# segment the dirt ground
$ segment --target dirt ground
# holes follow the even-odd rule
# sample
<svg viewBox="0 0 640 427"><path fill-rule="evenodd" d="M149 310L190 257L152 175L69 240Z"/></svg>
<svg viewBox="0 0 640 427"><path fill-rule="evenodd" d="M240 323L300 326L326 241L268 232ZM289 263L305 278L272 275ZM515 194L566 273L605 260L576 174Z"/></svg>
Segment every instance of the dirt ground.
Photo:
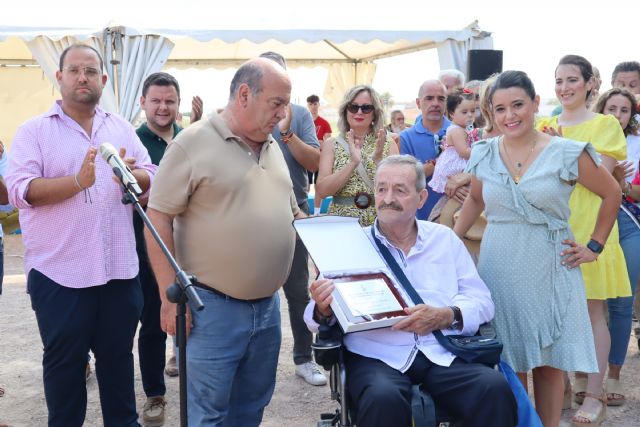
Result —
<svg viewBox="0 0 640 427"><path fill-rule="evenodd" d="M42 348L34 314L31 309L29 299L25 292L25 279L22 264L23 247L20 236L10 235L5 238L5 276L3 293L0 297L0 383L6 388L6 395L0 399L0 426L4 423L14 427L35 427L46 426L47 414L43 393L41 360ZM290 427L315 426L321 412L333 412L335 405L330 399L328 386L316 387L309 385L294 375L294 367L292 359L292 341L287 312L287 305L282 294L282 312L283 338L275 392L270 404L266 409L262 425L266 427ZM615 426L630 427L640 425L640 359L636 338L632 337L629 348L627 362L623 371L623 383L627 393L627 404L619 408L609 408L607 420L602 426ZM178 378L167 378L167 421L165 425L169 427L179 426L179 389ZM88 405L85 426L102 426L97 383L93 375L88 383ZM136 387L139 412L144 402L144 396L137 362L137 349L134 349L136 365ZM562 426L570 426L569 418L574 411L564 411Z"/></svg>

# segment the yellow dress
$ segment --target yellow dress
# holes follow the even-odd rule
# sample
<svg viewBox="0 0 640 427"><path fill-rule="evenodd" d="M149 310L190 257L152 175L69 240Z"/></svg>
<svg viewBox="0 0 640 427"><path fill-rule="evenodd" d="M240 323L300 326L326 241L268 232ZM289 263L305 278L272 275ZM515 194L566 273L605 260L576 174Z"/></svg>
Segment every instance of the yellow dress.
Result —
<svg viewBox="0 0 640 427"><path fill-rule="evenodd" d="M618 227L616 221L606 242L604 250L595 262L581 264L587 299L601 300L618 297L631 296L631 290L624 255L620 246ZM590 142L600 154L608 156L617 160L624 160L626 156L626 139L617 119L613 116L597 114L596 117L574 126L562 126L563 137L582 142ZM577 243L586 244L590 239L594 229L601 202L601 198L577 182L569 202L571 213L569 222ZM540 131L545 126L558 129L557 116L549 118L540 118L537 123L537 127Z"/></svg>

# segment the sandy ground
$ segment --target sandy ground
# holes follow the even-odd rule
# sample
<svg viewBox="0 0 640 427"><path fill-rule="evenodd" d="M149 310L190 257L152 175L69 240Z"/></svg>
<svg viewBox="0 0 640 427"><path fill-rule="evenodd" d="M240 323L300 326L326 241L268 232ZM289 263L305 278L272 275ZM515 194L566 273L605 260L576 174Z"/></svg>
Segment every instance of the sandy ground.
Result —
<svg viewBox="0 0 640 427"><path fill-rule="evenodd" d="M25 292L25 279L22 268L22 244L20 236L11 235L5 238L5 283L0 302L0 383L6 387L6 395L0 399L0 425L5 423L15 427L35 427L46 426L47 412L43 393L41 360L42 348L34 314L31 309L29 299ZM288 321L287 304L282 303L283 340L278 368L276 388L272 401L266 409L262 425L268 427L288 427L315 426L321 412L333 412L335 405L330 400L328 386L318 387L311 386L295 376L292 358L292 339ZM629 427L640 425L640 360L636 339L632 337L629 348L627 361L623 373L623 383L627 391L627 404L619 408L609 408L607 421L601 425ZM177 378L167 378L167 426L179 426L179 386ZM88 383L88 406L85 426L102 426L97 383L93 375ZM137 352L136 348L136 387L139 412L145 400L137 364ZM562 426L570 426L569 418L574 411L564 411Z"/></svg>

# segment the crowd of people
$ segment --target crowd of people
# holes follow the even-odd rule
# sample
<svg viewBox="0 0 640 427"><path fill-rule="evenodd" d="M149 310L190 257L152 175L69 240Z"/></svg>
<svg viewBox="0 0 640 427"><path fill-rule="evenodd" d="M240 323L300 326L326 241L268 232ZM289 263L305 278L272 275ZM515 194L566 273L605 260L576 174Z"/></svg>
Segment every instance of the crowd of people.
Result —
<svg viewBox="0 0 640 427"><path fill-rule="evenodd" d="M146 77L139 102L147 120L138 128L98 106L106 78L100 53L87 45L71 45L62 52L56 76L62 97L49 110L19 127L8 154L0 142L0 202L19 208L28 289L43 345L43 379L49 426L81 426L85 422L87 358L93 352L104 426L139 426L134 387L133 341L140 322L138 348L145 403L140 414L143 425L157 426L165 424L165 374L177 374L175 347L167 365L167 334L176 336L176 305L167 299L166 290L175 280L174 269L131 205L122 204L122 184L108 163L96 158L103 143L117 141L120 156L141 189L140 197L153 226L183 269L194 276L193 287L206 308L187 313L188 420L194 426L258 426L274 391L281 339L279 288L284 288L292 330L295 374L311 385L326 385L327 377L311 358L312 333L322 324L335 323L332 305L335 286L329 279L309 280L308 250L292 228L292 220L318 214L322 198L332 197L329 214L357 218L373 245L390 252L423 301L405 309L406 317L390 328L346 334L345 340L349 393L357 426L411 425L411 385L422 384L439 404L471 426L516 426L519 410L511 387L497 369L459 359L440 344L432 332L475 334L482 323L492 321L503 345L502 359L516 370L525 390L531 372L536 412L544 426L559 426L562 412L575 400L580 406L571 419L574 426L600 425L608 407L626 403L620 378L631 333L635 290L640 276L640 110L640 62L620 62L610 79L613 88L599 95L600 76L587 59L576 55L563 56L553 74L559 107L552 117L539 117L540 98L525 71L509 71L467 84L458 70L446 70L419 85L416 101L420 114L410 126L401 110L386 112L374 87L359 84L346 92L338 110L337 131L319 114L319 96L309 95L306 106L293 104L285 57L270 51L241 65L230 82L228 103L221 111L203 114L202 99L193 97L190 126L179 127L180 87L175 77L161 71ZM482 218L486 224L480 248L470 243L470 231ZM315 184L315 206L308 206L309 185Z"/></svg>

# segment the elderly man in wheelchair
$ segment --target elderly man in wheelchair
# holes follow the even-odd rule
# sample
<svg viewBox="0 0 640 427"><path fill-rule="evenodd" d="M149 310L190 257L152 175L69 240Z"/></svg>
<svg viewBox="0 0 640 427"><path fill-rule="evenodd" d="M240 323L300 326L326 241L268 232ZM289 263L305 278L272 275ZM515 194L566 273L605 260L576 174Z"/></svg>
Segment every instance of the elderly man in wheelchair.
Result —
<svg viewBox="0 0 640 427"><path fill-rule="evenodd" d="M456 418L462 420L465 427L504 427L517 425L517 404L509 386L500 372L482 364L468 363L456 357L439 344L431 331L472 335L476 333L480 325L493 319L494 307L489 291L478 275L475 266L463 244L448 227L417 220L414 212L426 202L425 177L422 165L412 156L389 156L378 165L375 182L375 200L378 217L373 227L375 235L388 249L425 303L405 309L407 316L392 327L345 334L343 356L346 375L346 398L351 404L354 424L360 427L407 427L412 425L412 387L418 385L432 396L437 405ZM305 312L305 321L314 333L320 325L332 324L336 322L331 306L334 285L331 280L321 279L313 282L310 288L312 299ZM366 230L369 238L373 240L370 230Z"/></svg>

